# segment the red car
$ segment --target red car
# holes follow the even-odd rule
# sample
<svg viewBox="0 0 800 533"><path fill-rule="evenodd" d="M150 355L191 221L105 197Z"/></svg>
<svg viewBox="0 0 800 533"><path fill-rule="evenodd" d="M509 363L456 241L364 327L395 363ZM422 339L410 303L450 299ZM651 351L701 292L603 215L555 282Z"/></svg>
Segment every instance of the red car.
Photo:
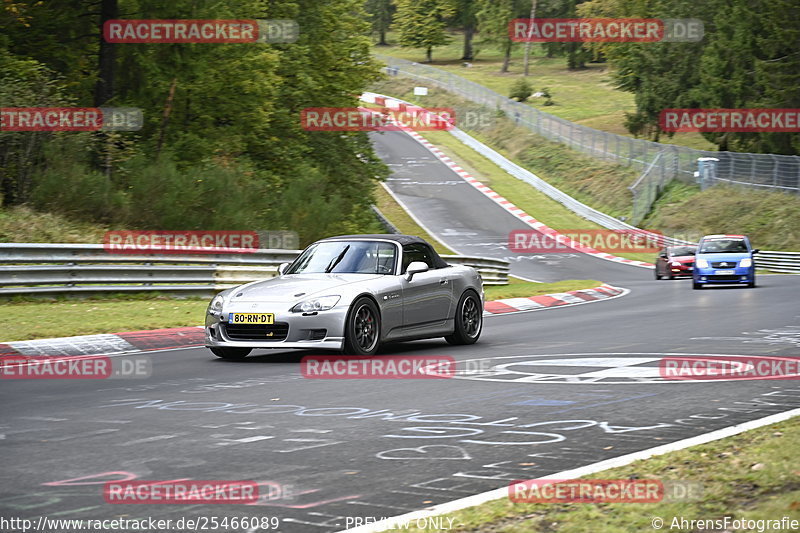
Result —
<svg viewBox="0 0 800 533"><path fill-rule="evenodd" d="M697 247L693 245L683 245L681 246L670 246L662 249L656 259L655 264L655 279L660 280L664 277L671 279L680 276L692 277L696 250Z"/></svg>

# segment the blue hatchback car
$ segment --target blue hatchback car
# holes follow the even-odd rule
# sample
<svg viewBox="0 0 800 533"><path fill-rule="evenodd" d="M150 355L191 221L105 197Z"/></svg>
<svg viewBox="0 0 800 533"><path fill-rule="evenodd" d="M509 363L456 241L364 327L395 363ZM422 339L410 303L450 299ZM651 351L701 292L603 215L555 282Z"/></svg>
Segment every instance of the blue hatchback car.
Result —
<svg viewBox="0 0 800 533"><path fill-rule="evenodd" d="M755 269L753 254L760 251L752 248L749 239L742 235L707 235L700 240L696 253L693 274L693 289L699 289L708 284L743 284L751 288L756 286Z"/></svg>

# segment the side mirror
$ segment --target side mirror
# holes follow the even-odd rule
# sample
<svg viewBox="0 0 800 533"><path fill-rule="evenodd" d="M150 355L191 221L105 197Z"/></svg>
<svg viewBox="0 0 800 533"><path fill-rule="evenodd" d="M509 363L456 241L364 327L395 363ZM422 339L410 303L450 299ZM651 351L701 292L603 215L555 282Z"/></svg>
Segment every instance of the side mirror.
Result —
<svg viewBox="0 0 800 533"><path fill-rule="evenodd" d="M756 254L760 252L760 249L753 249L752 252L752 254Z"/></svg>
<svg viewBox="0 0 800 533"><path fill-rule="evenodd" d="M414 261L409 264L406 270L406 280L411 281L414 275L420 273L428 271L430 269L426 263L419 261Z"/></svg>
<svg viewBox="0 0 800 533"><path fill-rule="evenodd" d="M278 267L278 274L281 275L283 274L289 265L289 263L281 263Z"/></svg>

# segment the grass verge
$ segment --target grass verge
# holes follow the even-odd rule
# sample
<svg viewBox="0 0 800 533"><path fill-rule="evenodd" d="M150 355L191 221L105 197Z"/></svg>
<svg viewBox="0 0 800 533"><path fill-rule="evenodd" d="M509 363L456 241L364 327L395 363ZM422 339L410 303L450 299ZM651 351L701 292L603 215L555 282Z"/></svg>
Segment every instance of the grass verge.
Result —
<svg viewBox="0 0 800 533"><path fill-rule="evenodd" d="M559 533L624 533L634 531L657 531L652 525L654 516L664 520L663 531L723 531L724 528L703 528L670 527L676 517L691 520L722 519L726 516L753 520L776 519L787 516L791 519L800 519L800 485L796 450L800 448L800 416L789 420L702 445L636 462L626 466L608 470L586 477L598 479L654 479L698 482L703 486L702 495L694 501L644 504L640 503L568 503L534 504L512 503L505 498L447 515L454 519L452 532L517 533L537 531ZM415 528L412 520L412 527L403 531L433 531ZM790 531L782 528L769 528L765 531Z"/></svg>
<svg viewBox="0 0 800 533"><path fill-rule="evenodd" d="M747 234L757 248L767 250L800 251L800 197L790 194L716 186L701 192L696 185L673 181L659 197L650 215L639 226L692 240L706 234L721 233ZM628 187L639 175L632 169L599 161L517 127L508 119L495 116L490 127L473 129L468 132L506 157L582 202L612 216L630 216L632 200ZM598 227L579 217L526 184L509 175L446 132L422 132L423 136L435 143L471 173L534 217L556 229L590 229ZM440 90L430 91L424 102L413 95L414 83L400 78L377 83L374 90L430 107L451 107L464 106L466 101ZM653 262L652 254L619 253L624 258Z"/></svg>
<svg viewBox="0 0 800 533"><path fill-rule="evenodd" d="M62 215L36 211L26 206L18 206L10 208L0 208L0 242L7 243L102 243L104 234L110 228L97 224L74 220Z"/></svg>
<svg viewBox="0 0 800 533"><path fill-rule="evenodd" d="M552 96L553 105L544 105L545 98L532 97L527 104L543 111L584 126L633 138L624 126L625 112L635 112L634 94L616 89L611 78L611 70L608 63L587 63L583 69L568 69L566 56L548 57L541 46L533 45L530 66L530 75L526 78L536 92L546 88ZM448 45L434 48L432 66L452 73L489 88L502 95L508 96L514 83L523 78L522 46L516 46L513 51L509 72L500 73L503 57L498 47L476 44L475 59L469 62L470 67L465 67L462 58L463 35L459 32L450 32L453 39ZM672 138L664 135L658 140L663 143L681 145L703 150L716 150L715 146L698 133L677 133ZM421 49L404 48L390 44L390 46L376 46L372 49L375 53L417 62L424 62L424 53ZM389 43L396 42L394 33L390 31L388 38Z"/></svg>
<svg viewBox="0 0 800 533"><path fill-rule="evenodd" d="M7 329L0 342L7 342L47 338L202 325L209 299L177 299L151 294L125 295L115 298L32 300L17 299L2 301L3 309L14 317L14 328ZM594 280L569 280L546 284L523 281L512 277L507 286L486 286L486 300L530 296L596 287L602 283Z"/></svg>
<svg viewBox="0 0 800 533"><path fill-rule="evenodd" d="M137 298L131 295L126 297L114 298L72 300L14 301L3 301L3 309L14 318L14 328L7 328L3 334L0 342L94 334L201 325L209 299L173 299L168 297L145 295Z"/></svg>

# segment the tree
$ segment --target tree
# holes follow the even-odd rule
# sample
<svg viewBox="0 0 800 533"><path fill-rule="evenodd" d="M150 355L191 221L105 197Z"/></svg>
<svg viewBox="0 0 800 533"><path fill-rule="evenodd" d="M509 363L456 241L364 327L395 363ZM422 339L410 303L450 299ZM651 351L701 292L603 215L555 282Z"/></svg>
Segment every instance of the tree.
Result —
<svg viewBox="0 0 800 533"><path fill-rule="evenodd" d="M383 46L387 46L386 35L390 27L395 10L392 0L365 0L364 8L368 14L368 20L370 21L372 34L378 34L378 40L377 45Z"/></svg>
<svg viewBox="0 0 800 533"><path fill-rule="evenodd" d="M500 72L504 73L508 72L512 50L515 43L510 37L508 28L510 20L526 15L527 11L526 7L528 4L527 0L476 0L476 18L479 35L481 42L501 47L504 57Z"/></svg>
<svg viewBox="0 0 800 533"><path fill-rule="evenodd" d="M530 40L526 40L524 48L524 76L528 77L529 73L529 67L530 51L532 43ZM531 27L528 36L529 38L533 29L532 25L535 19L537 4L537 0L531 0L531 7L529 17L531 23Z"/></svg>
<svg viewBox="0 0 800 533"><path fill-rule="evenodd" d="M477 4L477 0L456 0L458 1L455 19L456 24L461 27L464 33L463 50L461 59L465 61L470 61L474 59L474 55L473 51L472 42L477 23L475 13Z"/></svg>
<svg viewBox="0 0 800 533"><path fill-rule="evenodd" d="M397 9L394 19L399 35L399 42L402 47L421 48L426 51L426 62L432 62L432 49L437 46L441 46L450 42L450 38L446 31L446 21L452 17L457 9L453 0L396 0Z"/></svg>
<svg viewBox="0 0 800 533"><path fill-rule="evenodd" d="M220 3L203 0L17 0L0 8L0 99L4 106L92 106L98 86L101 103L142 109L145 124L139 132L89 133L0 132L0 189L5 203L33 202L40 207L137 227L159 229L231 229L251 227L297 230L304 242L335 233L354 233L366 228L374 182L387 174L364 132L314 132L303 130L299 114L305 107L354 107L359 94L381 75L370 53L369 24L362 0L229 0ZM303 24L297 42L289 44L117 44L113 54L101 54L100 27L117 1L120 18L143 19L295 19ZM110 180L87 155L94 149L114 172Z"/></svg>
<svg viewBox="0 0 800 533"><path fill-rule="evenodd" d="M661 110L672 108L800 108L800 53L796 50L800 37L800 11L792 0L659 0L650 3L639 0L592 0L577 6L578 14L588 17L700 18L705 24L705 36L701 42L623 43L595 43L589 46L595 53L603 54L614 67L613 76L616 87L635 94L636 112L627 116L626 124L630 132L658 139L662 133L658 123ZM702 135L723 150L794 154L800 153L800 136L796 133L761 132L707 132Z"/></svg>
<svg viewBox="0 0 800 533"><path fill-rule="evenodd" d="M525 78L519 78L511 87L509 97L515 99L520 102L525 102L533 93L533 89L532 87Z"/></svg>
<svg viewBox="0 0 800 533"><path fill-rule="evenodd" d="M658 141L662 132L659 126L659 117L663 109L680 107L686 103L686 94L697 84L699 75L698 64L704 47L703 43L662 42L658 43L584 43L584 47L598 55L604 55L613 66L612 77L617 88L635 94L636 112L626 114L626 126L633 135L642 135ZM694 14L702 12L707 32L712 23L716 3L723 0L657 0L651 4L638 0L592 0L577 6L577 14L582 17L659 18L699 18Z"/></svg>

